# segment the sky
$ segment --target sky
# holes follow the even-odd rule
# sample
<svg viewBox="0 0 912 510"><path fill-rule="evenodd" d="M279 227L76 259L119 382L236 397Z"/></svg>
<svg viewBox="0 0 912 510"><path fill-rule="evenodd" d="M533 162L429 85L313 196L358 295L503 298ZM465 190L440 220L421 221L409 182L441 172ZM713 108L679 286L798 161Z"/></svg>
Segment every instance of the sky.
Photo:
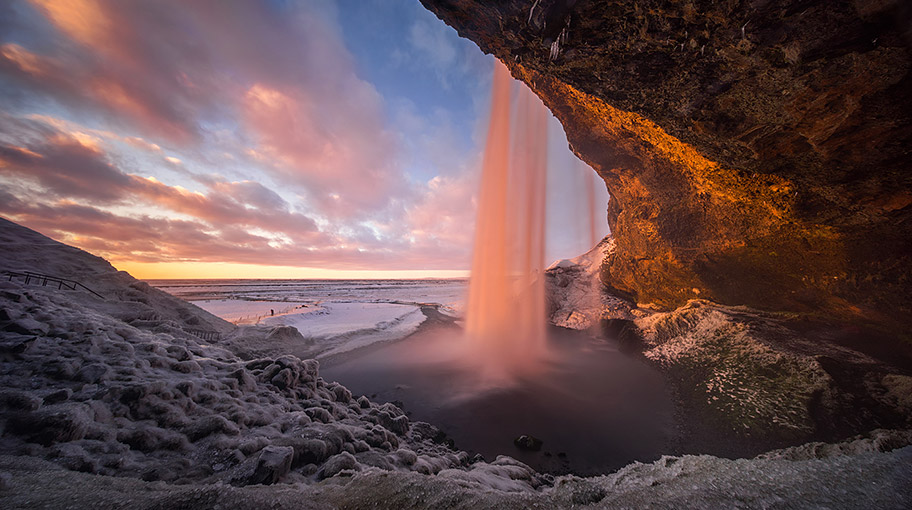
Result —
<svg viewBox="0 0 912 510"><path fill-rule="evenodd" d="M493 60L414 0L264 1L14 0L0 2L0 216L101 256L138 278L388 278L465 276L469 268L478 181L486 131ZM589 249L587 215L596 219L600 233L608 233L604 218L608 194L598 185L598 208L594 213L584 208L586 167L569 152L560 124L552 118L549 127L548 260L572 257Z"/></svg>

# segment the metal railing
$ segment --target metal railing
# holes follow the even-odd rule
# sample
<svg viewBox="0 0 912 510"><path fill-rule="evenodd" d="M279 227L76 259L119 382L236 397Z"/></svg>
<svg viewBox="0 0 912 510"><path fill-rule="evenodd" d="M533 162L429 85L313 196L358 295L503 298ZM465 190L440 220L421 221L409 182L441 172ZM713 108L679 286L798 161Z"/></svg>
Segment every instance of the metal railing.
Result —
<svg viewBox="0 0 912 510"><path fill-rule="evenodd" d="M58 289L77 290L82 289L102 299L106 299L102 295L90 289L78 281L46 275L29 271L22 272L12 271L3 271L3 274L9 276L9 281L13 281L14 278L19 277L23 278L26 285L34 282L43 286L56 285Z"/></svg>
<svg viewBox="0 0 912 510"><path fill-rule="evenodd" d="M216 342L220 340L220 334L215 331L211 331L192 329L183 330L203 340L210 341L216 341Z"/></svg>
<svg viewBox="0 0 912 510"><path fill-rule="evenodd" d="M35 283L43 286L56 285L59 290L77 290L82 289L102 299L106 298L77 281L63 278L46 275L29 271L22 272L12 271L3 271L2 274L9 276L9 281L13 281L14 278L23 278L25 284ZM203 340L210 341L218 341L222 338L219 332L195 329L184 329L182 330Z"/></svg>
<svg viewBox="0 0 912 510"><path fill-rule="evenodd" d="M254 314L250 315L242 316L230 321L231 322L236 325L259 324L262 319L269 317L282 315L290 313L296 309L304 307L301 305L296 305L294 306L290 306L277 311L273 310L273 313Z"/></svg>

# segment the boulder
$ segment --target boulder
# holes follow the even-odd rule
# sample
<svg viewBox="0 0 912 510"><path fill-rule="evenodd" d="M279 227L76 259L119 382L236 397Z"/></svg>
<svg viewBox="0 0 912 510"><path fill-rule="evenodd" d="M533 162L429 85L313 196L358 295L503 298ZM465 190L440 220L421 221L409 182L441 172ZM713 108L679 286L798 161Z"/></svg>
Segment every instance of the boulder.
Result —
<svg viewBox="0 0 912 510"><path fill-rule="evenodd" d="M513 442L515 446L521 450L528 451L540 451L544 442L540 439L530 435L521 435L516 437Z"/></svg>
<svg viewBox="0 0 912 510"><path fill-rule="evenodd" d="M360 466L354 456L347 452L343 452L332 457L326 462L318 474L319 479L323 479L330 478L335 476L346 470L351 471L360 471Z"/></svg>
<svg viewBox="0 0 912 510"><path fill-rule="evenodd" d="M260 451L255 468L248 481L249 484L257 484L270 485L276 483L290 471L294 454L294 448L287 446L267 446Z"/></svg>

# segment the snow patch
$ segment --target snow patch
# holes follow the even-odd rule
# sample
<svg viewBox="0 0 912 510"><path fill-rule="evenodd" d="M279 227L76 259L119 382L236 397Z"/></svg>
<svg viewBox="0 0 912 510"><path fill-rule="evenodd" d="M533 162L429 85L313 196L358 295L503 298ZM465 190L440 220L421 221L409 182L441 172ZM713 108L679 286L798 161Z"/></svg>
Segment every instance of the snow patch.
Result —
<svg viewBox="0 0 912 510"><path fill-rule="evenodd" d="M682 374L689 382L682 388L683 396L690 404L708 410L746 436L802 437L814 433L815 425L811 412L811 400L831 390L832 379L815 358L782 350L782 341L774 342L777 337L786 338L793 334L778 324L748 310L725 307L701 300L692 300L682 307L671 312L644 315L636 320L645 344L644 355L668 372Z"/></svg>

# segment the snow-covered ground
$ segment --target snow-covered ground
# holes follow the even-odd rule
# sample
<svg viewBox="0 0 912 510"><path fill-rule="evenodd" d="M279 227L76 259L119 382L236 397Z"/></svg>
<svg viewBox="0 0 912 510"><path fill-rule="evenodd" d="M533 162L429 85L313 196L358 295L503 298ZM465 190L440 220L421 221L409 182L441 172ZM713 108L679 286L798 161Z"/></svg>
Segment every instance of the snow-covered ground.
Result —
<svg viewBox="0 0 912 510"><path fill-rule="evenodd" d="M456 315L462 312L467 283L464 279L413 279L409 280L149 280L150 284L175 296L195 304L231 322L244 319L244 323L256 322L256 316L267 317L271 308L277 313L301 306L309 306L332 302L345 303L433 304L439 306L441 312Z"/></svg>
<svg viewBox="0 0 912 510"><path fill-rule="evenodd" d="M665 457L651 464L634 463L614 473L588 478L543 475L509 457L481 460L446 446L434 425L412 421L396 405L375 403L319 376L319 362L285 354L241 360L227 340L243 334L249 343L267 343L270 336L308 343L297 331L284 325L240 328L119 272L103 260L0 218L0 267L11 270L31 270L88 282L100 295L45 287L14 278L0 282L0 507L5 508L566 508L728 507L787 508L909 508L912 504L912 437L905 431L879 431L840 445L810 444L750 459L731 460L708 456ZM657 333L648 340L656 346L686 341L693 321L678 314L642 326Z"/></svg>
<svg viewBox="0 0 912 510"><path fill-rule="evenodd" d="M255 324L267 317L277 314L291 313L302 308L302 306L283 301L259 300L255 301L234 299L215 299L211 300L202 300L190 301L195 305L219 317L235 324Z"/></svg>
<svg viewBox="0 0 912 510"><path fill-rule="evenodd" d="M378 343L404 338L416 330L426 318L420 311L420 306L431 306L448 315L456 315L462 312L467 281L459 279L423 279L416 280L159 280L149 282L156 287L195 304L219 317L239 325L292 326L300 332L308 347L294 350L298 354L319 359Z"/></svg>
<svg viewBox="0 0 912 510"><path fill-rule="evenodd" d="M375 343L384 342L403 338L413 332L424 322L425 318L418 306L401 304L356 302L352 303L338 302L322 303L305 311L266 318L262 322L267 325L283 325L295 327L311 343L321 350L315 355L320 358L349 351Z"/></svg>

